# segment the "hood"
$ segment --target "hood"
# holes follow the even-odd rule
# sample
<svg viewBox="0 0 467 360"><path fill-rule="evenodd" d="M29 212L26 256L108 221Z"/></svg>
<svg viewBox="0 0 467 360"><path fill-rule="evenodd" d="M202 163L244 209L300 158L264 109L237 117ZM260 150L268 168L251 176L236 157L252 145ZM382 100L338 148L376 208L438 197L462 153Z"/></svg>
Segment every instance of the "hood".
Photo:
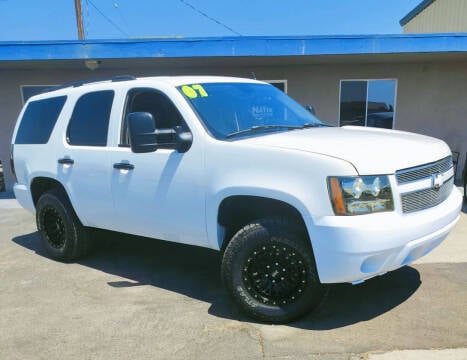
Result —
<svg viewBox="0 0 467 360"><path fill-rule="evenodd" d="M310 152L340 158L354 165L360 175L385 174L393 174L395 171L439 160L451 154L448 146L441 140L426 136L400 131L352 126L330 127L314 128L276 133L239 140L258 145Z"/></svg>

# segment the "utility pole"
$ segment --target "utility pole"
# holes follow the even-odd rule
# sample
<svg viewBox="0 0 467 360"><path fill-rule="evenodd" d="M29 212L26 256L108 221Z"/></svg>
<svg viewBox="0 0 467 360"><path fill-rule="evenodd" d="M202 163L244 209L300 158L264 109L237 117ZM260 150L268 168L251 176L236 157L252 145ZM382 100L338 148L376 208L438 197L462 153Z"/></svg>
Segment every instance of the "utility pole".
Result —
<svg viewBox="0 0 467 360"><path fill-rule="evenodd" d="M75 0L75 6L76 18L78 33L78 37L80 40L84 40L84 29L82 15L81 0Z"/></svg>

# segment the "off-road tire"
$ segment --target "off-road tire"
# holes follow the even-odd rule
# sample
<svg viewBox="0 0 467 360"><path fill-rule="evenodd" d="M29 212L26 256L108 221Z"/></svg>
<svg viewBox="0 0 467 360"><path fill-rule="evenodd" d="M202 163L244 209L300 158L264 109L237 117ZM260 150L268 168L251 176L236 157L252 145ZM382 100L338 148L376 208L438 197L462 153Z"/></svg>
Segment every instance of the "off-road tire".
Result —
<svg viewBox="0 0 467 360"><path fill-rule="evenodd" d="M50 190L41 195L36 206L36 222L43 246L50 257L56 260L64 262L70 262L82 257L88 253L90 249L90 242L87 229L82 225L75 212L66 194L59 190Z"/></svg>
<svg viewBox="0 0 467 360"><path fill-rule="evenodd" d="M324 288L318 277L313 252L306 233L301 227L294 224L283 218L265 218L253 222L245 226L235 234L225 249L221 269L221 273L224 284L228 292L243 312L257 320L270 323L285 323L296 319L309 312L319 304L324 294Z"/></svg>

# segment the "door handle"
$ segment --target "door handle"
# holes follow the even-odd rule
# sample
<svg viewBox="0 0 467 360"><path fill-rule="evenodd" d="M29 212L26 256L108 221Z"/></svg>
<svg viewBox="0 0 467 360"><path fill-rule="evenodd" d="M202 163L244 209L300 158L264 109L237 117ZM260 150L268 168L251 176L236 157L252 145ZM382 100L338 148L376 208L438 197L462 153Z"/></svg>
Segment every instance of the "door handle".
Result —
<svg viewBox="0 0 467 360"><path fill-rule="evenodd" d="M129 163L117 163L113 164L113 166L114 169L123 170L132 170L134 169L134 165Z"/></svg>
<svg viewBox="0 0 467 360"><path fill-rule="evenodd" d="M74 160L70 158L60 158L62 159L58 159L58 163L61 164L71 165L74 164Z"/></svg>

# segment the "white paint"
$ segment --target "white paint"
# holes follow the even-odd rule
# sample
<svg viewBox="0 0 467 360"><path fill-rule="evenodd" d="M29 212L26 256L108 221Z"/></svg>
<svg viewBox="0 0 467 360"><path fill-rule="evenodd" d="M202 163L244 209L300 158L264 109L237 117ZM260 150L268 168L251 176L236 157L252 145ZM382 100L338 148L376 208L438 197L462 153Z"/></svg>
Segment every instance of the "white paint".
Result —
<svg viewBox="0 0 467 360"><path fill-rule="evenodd" d="M208 135L193 110L175 87L184 84L201 84L207 82L237 82L260 83L254 80L217 77L162 77L120 82L99 82L75 88L67 88L30 98L34 100L66 94L68 99L47 145L15 145L14 154L19 184L15 184L15 194L22 206L34 211L29 190L30 183L37 176L47 176L58 180L63 184L80 219L86 225L218 249L222 240L218 235L223 233L217 223L219 206L226 197L244 195L264 197L282 201L296 208L302 216L310 236L321 281L327 283L360 281L400 267L419 258L442 242L458 220L462 199L456 188L440 206L403 215L399 198L401 192L396 183L394 174L397 170L432 162L450 155L450 150L444 142L430 137L399 131L355 127L333 128L313 128L224 141L217 140ZM152 153L136 154L125 148L118 148L126 92L135 87L154 88L165 93L180 111L193 135L193 144L188 152L181 154L173 150L158 150ZM396 211L358 216L335 216L330 202L327 185L328 176L389 175ZM107 147L96 149L89 147L69 147L65 140L65 130L76 99L85 92L111 89L116 92L111 116ZM127 161L135 165L135 169L125 173L112 169L112 163ZM71 156L76 162L70 169L57 166L57 158Z"/></svg>

